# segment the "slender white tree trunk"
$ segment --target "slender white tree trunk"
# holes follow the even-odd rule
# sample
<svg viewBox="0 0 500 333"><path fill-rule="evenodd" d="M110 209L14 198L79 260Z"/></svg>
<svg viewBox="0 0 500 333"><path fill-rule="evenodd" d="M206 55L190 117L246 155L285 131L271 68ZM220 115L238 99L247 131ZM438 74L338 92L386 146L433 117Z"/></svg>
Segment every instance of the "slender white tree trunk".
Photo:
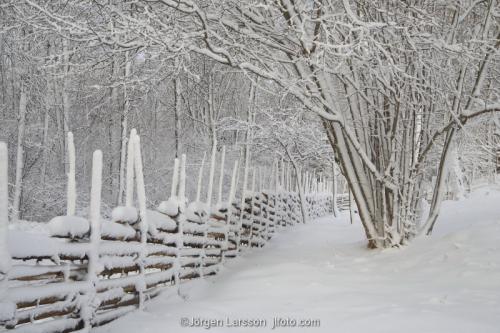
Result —
<svg viewBox="0 0 500 333"><path fill-rule="evenodd" d="M45 184L47 171L47 167L49 160L49 149L48 145L49 127L49 113L47 108L45 111L44 117L43 138L42 144L43 148L43 152L41 174L41 182L44 186Z"/></svg>
<svg viewBox="0 0 500 333"><path fill-rule="evenodd" d="M212 150L211 155L210 165L209 174L209 181L207 193L207 198L206 202L209 210L211 207L213 188L214 178L215 168L216 152L217 142L216 138L214 138Z"/></svg>
<svg viewBox="0 0 500 333"><path fill-rule="evenodd" d="M61 157L64 167L65 173L67 173L68 165L64 162L66 161L65 150L66 145L65 140L67 134L69 130L68 126L69 120L70 106L69 85L70 87L69 75L70 69L69 42L67 38L63 38L63 76L62 99L63 109L61 123L62 126L61 143L62 150L61 151L62 156Z"/></svg>
<svg viewBox="0 0 500 333"><path fill-rule="evenodd" d="M18 126L17 149L16 165L15 180L15 184L13 201L12 214L12 219L14 222L18 221L21 216L20 208L22 193L23 182L24 162L24 148L25 126L26 119L27 97L27 93L25 83L21 82L19 103L18 118Z"/></svg>
<svg viewBox="0 0 500 333"><path fill-rule="evenodd" d="M174 95L175 99L174 122L175 151L176 157L180 157L181 147L180 133L181 131L181 106L182 108L181 98L182 86L179 72L174 79L174 88L175 92ZM176 60L175 67L179 68L178 60Z"/></svg>
<svg viewBox="0 0 500 333"><path fill-rule="evenodd" d="M332 163L332 202L333 208L332 206L334 216L337 217L339 213L337 203L337 181L336 164L334 160Z"/></svg>
<svg viewBox="0 0 500 333"><path fill-rule="evenodd" d="M125 60L125 74L123 86L123 97L124 95L123 108L121 118L121 136L120 159L119 182L118 198L117 203L118 206L123 204L125 192L126 178L127 150L128 137L127 139L128 129L128 118L130 103L128 89L126 82L130 76L131 72L131 61L129 58L128 53L126 53Z"/></svg>
<svg viewBox="0 0 500 333"><path fill-rule="evenodd" d="M68 163L69 165L67 177L67 215L71 216L75 215L76 207L76 187L75 164L75 150L73 136L73 132L68 132L68 138L67 142L68 148Z"/></svg>

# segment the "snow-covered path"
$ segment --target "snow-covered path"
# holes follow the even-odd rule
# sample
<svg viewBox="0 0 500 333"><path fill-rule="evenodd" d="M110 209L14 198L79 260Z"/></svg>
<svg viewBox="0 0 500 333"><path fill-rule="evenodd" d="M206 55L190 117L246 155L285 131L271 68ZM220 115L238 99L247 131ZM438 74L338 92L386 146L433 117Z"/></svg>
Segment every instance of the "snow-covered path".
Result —
<svg viewBox="0 0 500 333"><path fill-rule="evenodd" d="M95 331L119 333L132 332L142 333L165 332L207 332L204 327L181 327L181 318L196 319L221 319L223 323L211 328L209 332L259 332L272 331L274 317L294 319L298 321L304 319L320 320L320 327L308 328L306 332L500 332L500 191L484 190L476 191L470 198L460 202L446 202L432 237L415 241L405 249L366 250L360 223L349 224L347 214L335 220L331 217L294 227L277 235L266 248L254 250L228 263L221 274L202 281L192 281L182 286L185 300L170 290L148 304L146 311L133 313ZM226 320L266 319L266 326L250 329L229 327ZM280 328L279 332L300 331L296 328Z"/></svg>

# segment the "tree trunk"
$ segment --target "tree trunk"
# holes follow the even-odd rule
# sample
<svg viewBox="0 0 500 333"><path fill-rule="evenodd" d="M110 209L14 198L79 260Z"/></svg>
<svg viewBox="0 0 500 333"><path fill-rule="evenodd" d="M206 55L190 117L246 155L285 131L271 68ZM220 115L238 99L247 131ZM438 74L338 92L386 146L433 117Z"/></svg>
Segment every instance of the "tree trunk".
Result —
<svg viewBox="0 0 500 333"><path fill-rule="evenodd" d="M174 126L175 148L175 154L176 158L179 158L181 150L180 134L181 128L181 98L182 88L180 76L179 72L174 79L174 89L175 91L174 96L175 100L174 121ZM177 59L176 61L176 67L180 66L179 65Z"/></svg>
<svg viewBox="0 0 500 333"><path fill-rule="evenodd" d="M62 127L61 140L61 160L64 166L65 173L69 172L68 171L68 166L66 163L66 137L69 130L68 124L69 122L70 105L69 90L69 78L70 64L69 49L68 44L69 42L67 38L63 38L63 69L64 71L63 76L62 99L63 109L61 123Z"/></svg>
<svg viewBox="0 0 500 333"><path fill-rule="evenodd" d="M128 117L130 106L129 92L127 88L127 81L131 74L131 61L129 58L128 53L126 53L125 60L125 74L123 86L123 97L124 95L123 108L121 118L121 142L120 155L119 186L117 204L119 206L124 204L125 185L126 179L126 175L125 171L127 162L127 157L128 141L127 137L128 131Z"/></svg>
<svg viewBox="0 0 500 333"><path fill-rule="evenodd" d="M22 193L23 180L24 162L24 148L25 126L26 117L27 99L27 88L24 83L22 78L21 78L19 103L18 120L17 154L16 161L15 182L14 195L13 200L12 221L17 222L22 216L20 208Z"/></svg>
<svg viewBox="0 0 500 333"><path fill-rule="evenodd" d="M332 161L332 208L334 216L336 217L340 214L339 213L337 205L337 180L336 169L336 165L335 161Z"/></svg>

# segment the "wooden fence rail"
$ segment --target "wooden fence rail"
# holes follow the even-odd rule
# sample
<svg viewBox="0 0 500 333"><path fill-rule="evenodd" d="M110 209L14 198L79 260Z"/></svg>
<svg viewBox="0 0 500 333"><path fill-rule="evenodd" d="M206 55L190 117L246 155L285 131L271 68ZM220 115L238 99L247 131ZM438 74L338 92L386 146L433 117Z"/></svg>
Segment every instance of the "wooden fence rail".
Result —
<svg viewBox="0 0 500 333"><path fill-rule="evenodd" d="M111 219L102 219L100 212L100 192L102 155L98 150L94 155L89 219L71 215L57 217L50 221L48 234L8 230L6 218L0 217L0 310L0 331L17 332L87 332L93 327L105 324L127 313L143 306L146 301L158 295L165 287L178 288L183 281L216 274L225 261L252 247L262 247L279 231L302 221L301 201L298 193L282 188L278 190L246 191L242 193L243 200L235 200L235 171L228 200L212 205L198 201L187 203L184 197L185 185L185 158L175 163L172 196L155 210L146 209L139 140L131 135L129 154L133 150L134 159L129 159L134 165L126 170L134 170L137 193L137 207L128 198L126 206L114 208ZM325 191L305 194L305 209L308 217L315 218L333 213L333 195ZM7 208L4 196L0 194L0 213ZM0 191L2 191L2 173L7 169L0 164ZM338 206L345 207L345 198L339 198ZM0 145L0 155L6 152L6 148ZM127 196L134 192L127 190Z"/></svg>

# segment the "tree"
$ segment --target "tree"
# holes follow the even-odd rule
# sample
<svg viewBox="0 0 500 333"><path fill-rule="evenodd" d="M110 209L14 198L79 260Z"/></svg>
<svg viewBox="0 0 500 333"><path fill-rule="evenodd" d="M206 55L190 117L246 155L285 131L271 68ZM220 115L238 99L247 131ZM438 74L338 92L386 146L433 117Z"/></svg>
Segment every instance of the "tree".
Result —
<svg viewBox="0 0 500 333"><path fill-rule="evenodd" d="M500 110L498 76L500 29L496 16L497 0L444 2L437 3L421 0L404 3L399 1L299 0L239 0L195 1L189 0L133 1L133 10L124 10L130 3L105 2L97 6L93 1L83 1L64 7L53 6L48 0L35 2L27 0L20 11L35 14L26 16L33 26L68 36L91 49L84 53L102 57L112 50L151 56L138 71L143 79L141 88L148 92L143 105L151 106L162 99L152 92L156 87L143 83L154 77L159 84L163 78L159 73L175 66L175 59L202 59L193 66L218 63L211 68L235 69L251 81L258 75L260 86L287 92L282 95L299 101L303 108L316 115L324 128L334 155L355 199L370 247L399 246L419 233L430 234L439 214L450 162L450 153L459 133L470 120ZM214 134L217 111L212 99L224 89L214 89L217 75L206 74L199 81L208 88L195 98L184 94L186 113L193 111L209 120L203 122ZM434 177L430 215L422 226L419 204L426 186ZM194 101L207 107L189 109ZM156 108L143 118L157 116ZM230 78L229 74L220 76L220 83ZM239 96L243 88L230 97ZM188 84L184 84L185 90L191 92ZM191 76L187 67L186 78ZM202 118L192 117L195 122Z"/></svg>
<svg viewBox="0 0 500 333"><path fill-rule="evenodd" d="M132 27L125 33L136 35L121 47L144 47L151 44L159 46L170 52L202 54L220 62L275 82L321 118L340 166L354 196L370 247L398 246L419 232L417 207L430 165L428 157L430 151L439 151L439 163L430 214L423 228L424 233L431 233L439 212L450 148L457 132L469 119L498 109L497 94L498 88L491 76L492 63L498 63L498 24L493 16L496 0L480 2L465 1L452 5L415 1L411 6L395 1L276 1L240 1L234 0L202 2L166 0L157 2L139 1L134 19L110 5L108 10L117 12L120 25ZM106 31L99 31L99 37L106 36Z"/></svg>

